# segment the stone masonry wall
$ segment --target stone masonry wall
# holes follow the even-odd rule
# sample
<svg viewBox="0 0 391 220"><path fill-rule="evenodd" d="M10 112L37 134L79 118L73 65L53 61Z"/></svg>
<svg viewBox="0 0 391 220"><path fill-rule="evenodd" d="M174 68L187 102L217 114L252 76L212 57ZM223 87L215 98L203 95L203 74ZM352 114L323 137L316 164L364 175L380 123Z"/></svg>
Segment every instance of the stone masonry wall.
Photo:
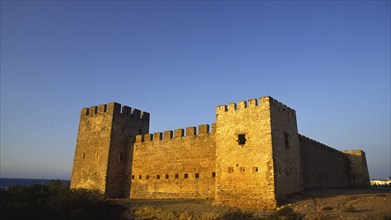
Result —
<svg viewBox="0 0 391 220"><path fill-rule="evenodd" d="M274 184L272 148L272 141L270 113L270 97L265 97L258 99L252 99L247 102L243 101L227 105L218 106L216 110L217 115L216 144L216 171L217 175L216 184L216 202L227 206L268 209L272 209L276 207Z"/></svg>
<svg viewBox="0 0 391 220"><path fill-rule="evenodd" d="M301 181L300 156L300 150L297 126L296 118L296 114L294 110L271 98L271 112L272 134L274 170L275 186L275 192L277 201L284 201L290 194L297 193L302 191Z"/></svg>
<svg viewBox="0 0 391 220"><path fill-rule="evenodd" d="M369 187L370 185L370 181L367 163L366 162L366 157L365 152L360 149L356 150L345 150L344 152L348 159L350 163L350 176L349 178L350 186L357 187Z"/></svg>
<svg viewBox="0 0 391 220"><path fill-rule="evenodd" d="M106 197L112 198L127 197L126 192L128 192L126 181L129 181L126 177L126 169L127 161L129 160L128 155L129 146L132 140L132 138L139 134L145 134L149 132L149 126L150 114L127 106L122 106L116 102L115 105L112 124L109 155L107 179L106 184L107 184L105 193Z"/></svg>
<svg viewBox="0 0 391 220"><path fill-rule="evenodd" d="M71 188L77 188L96 189L101 191L107 197L123 197L124 193L125 177L126 153L130 138L139 132L143 133L149 131L149 114L136 109L132 109L127 106L122 106L117 103L111 103L82 109L75 153L73 169L71 181Z"/></svg>
<svg viewBox="0 0 391 220"><path fill-rule="evenodd" d="M174 131L165 131L164 135L160 132L136 137L133 150L133 156L131 168L131 175L130 198L147 199L175 199L182 198L186 199L207 198L214 198L215 190L215 180L216 176L215 167L216 162L215 141L215 128L213 124L211 133L208 125L200 125L198 128L198 135L196 127L192 127L186 128L186 135L183 129L178 129Z"/></svg>
<svg viewBox="0 0 391 220"><path fill-rule="evenodd" d="M349 168L350 164L349 161L344 153L301 135L299 135L300 147L301 160L303 180L303 185L304 189L317 188L324 188L347 187L349 184Z"/></svg>
<svg viewBox="0 0 391 220"><path fill-rule="evenodd" d="M113 102L107 106L106 105L94 106L90 108L83 108L81 112L78 134L74 159L73 169L70 187L73 188L79 188L96 189L105 192L108 160L110 144L114 105Z"/></svg>

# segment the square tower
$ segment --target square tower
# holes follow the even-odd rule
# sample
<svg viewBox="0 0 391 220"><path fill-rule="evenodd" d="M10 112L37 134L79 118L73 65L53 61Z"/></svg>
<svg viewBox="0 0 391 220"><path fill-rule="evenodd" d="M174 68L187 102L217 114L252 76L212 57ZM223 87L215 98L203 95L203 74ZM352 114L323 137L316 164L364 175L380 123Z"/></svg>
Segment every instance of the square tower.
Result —
<svg viewBox="0 0 391 220"><path fill-rule="evenodd" d="M217 203L237 207L272 209L276 207L278 201L283 200L286 195L301 191L300 176L300 154L295 112L270 97L263 97L259 99L254 99L217 107L216 112L216 170L217 174L215 199Z"/></svg>
<svg viewBox="0 0 391 220"><path fill-rule="evenodd" d="M144 134L149 132L149 113L143 112L137 109L133 109L127 106L122 106L116 102L82 109L81 114L75 153L73 169L70 188L82 188L100 190L107 198L120 197L124 197L128 190L126 188L127 159L130 155L130 149L131 139L140 134Z"/></svg>

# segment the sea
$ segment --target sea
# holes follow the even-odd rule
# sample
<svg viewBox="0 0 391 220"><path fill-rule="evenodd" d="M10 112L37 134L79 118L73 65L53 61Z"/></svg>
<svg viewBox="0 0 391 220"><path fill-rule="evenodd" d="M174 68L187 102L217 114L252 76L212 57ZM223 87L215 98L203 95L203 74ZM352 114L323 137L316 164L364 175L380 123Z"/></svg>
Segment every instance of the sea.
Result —
<svg viewBox="0 0 391 220"><path fill-rule="evenodd" d="M19 185L22 186L30 186L35 184L44 185L48 185L52 180L56 180L54 179L34 179L16 178L0 178L0 188L5 189L7 189L11 186ZM63 184L68 185L70 184L70 180L60 180Z"/></svg>

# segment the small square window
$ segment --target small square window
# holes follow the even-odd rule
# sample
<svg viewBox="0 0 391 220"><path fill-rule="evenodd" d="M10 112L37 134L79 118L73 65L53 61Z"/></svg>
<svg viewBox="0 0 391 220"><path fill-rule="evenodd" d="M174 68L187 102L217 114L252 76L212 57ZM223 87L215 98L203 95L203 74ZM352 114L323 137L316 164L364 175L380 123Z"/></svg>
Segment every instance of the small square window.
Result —
<svg viewBox="0 0 391 220"><path fill-rule="evenodd" d="M240 171L241 173L245 173L245 167L240 167Z"/></svg>
<svg viewBox="0 0 391 220"><path fill-rule="evenodd" d="M216 172L212 172L212 177L216 177Z"/></svg>
<svg viewBox="0 0 391 220"><path fill-rule="evenodd" d="M246 141L246 137L245 134L239 134L238 137L238 141L237 139L238 145L245 145Z"/></svg>
<svg viewBox="0 0 391 220"><path fill-rule="evenodd" d="M175 179L178 179L179 178L179 174L175 174Z"/></svg>
<svg viewBox="0 0 391 220"><path fill-rule="evenodd" d="M160 179L160 175L157 175L157 179Z"/></svg>
<svg viewBox="0 0 391 220"><path fill-rule="evenodd" d="M139 179L142 179L142 175L139 175Z"/></svg>
<svg viewBox="0 0 391 220"><path fill-rule="evenodd" d="M134 180L135 178L134 174L133 176L132 174L131 179Z"/></svg>
<svg viewBox="0 0 391 220"><path fill-rule="evenodd" d="M228 167L228 173L233 173L233 167Z"/></svg>
<svg viewBox="0 0 391 220"><path fill-rule="evenodd" d="M259 171L258 172L258 167L253 167L253 173L258 173Z"/></svg>
<svg viewBox="0 0 391 220"><path fill-rule="evenodd" d="M169 175L167 174L165 174L165 179L169 179Z"/></svg>
<svg viewBox="0 0 391 220"><path fill-rule="evenodd" d="M146 179L148 180L149 179L149 175L146 175Z"/></svg>
<svg viewBox="0 0 391 220"><path fill-rule="evenodd" d="M185 180L186 179L188 178L188 174L186 172L184 175Z"/></svg>
<svg viewBox="0 0 391 220"><path fill-rule="evenodd" d="M199 173L195 173L195 178L198 179L199 177Z"/></svg>

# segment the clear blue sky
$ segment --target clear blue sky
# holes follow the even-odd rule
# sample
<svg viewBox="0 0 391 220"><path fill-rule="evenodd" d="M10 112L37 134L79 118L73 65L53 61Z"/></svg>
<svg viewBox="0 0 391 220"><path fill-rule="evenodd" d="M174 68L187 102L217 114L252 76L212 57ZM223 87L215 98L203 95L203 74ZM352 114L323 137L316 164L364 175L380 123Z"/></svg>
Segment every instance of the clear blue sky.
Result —
<svg viewBox="0 0 391 220"><path fill-rule="evenodd" d="M1 177L44 178L70 179L81 108L116 101L151 113L151 132L161 131L215 122L215 106L269 95L296 110L300 133L340 150L361 148L366 152L371 178L386 178L390 175L390 1L194 1L147 1L3 1L1 8Z"/></svg>

